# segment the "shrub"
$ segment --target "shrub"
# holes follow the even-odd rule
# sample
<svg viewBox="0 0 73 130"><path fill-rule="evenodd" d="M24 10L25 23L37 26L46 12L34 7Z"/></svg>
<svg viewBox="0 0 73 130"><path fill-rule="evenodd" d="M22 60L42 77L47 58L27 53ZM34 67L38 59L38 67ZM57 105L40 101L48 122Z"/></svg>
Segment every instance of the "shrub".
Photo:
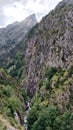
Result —
<svg viewBox="0 0 73 130"><path fill-rule="evenodd" d="M33 125L36 120L37 122L38 116L38 112L36 107L33 107L30 111L27 119L28 125L27 123L28 127L28 130L31 130Z"/></svg>
<svg viewBox="0 0 73 130"><path fill-rule="evenodd" d="M51 68L47 68L46 70L46 74L45 74L47 77L49 81L53 76L54 75L56 74L57 70L56 68L52 67Z"/></svg>

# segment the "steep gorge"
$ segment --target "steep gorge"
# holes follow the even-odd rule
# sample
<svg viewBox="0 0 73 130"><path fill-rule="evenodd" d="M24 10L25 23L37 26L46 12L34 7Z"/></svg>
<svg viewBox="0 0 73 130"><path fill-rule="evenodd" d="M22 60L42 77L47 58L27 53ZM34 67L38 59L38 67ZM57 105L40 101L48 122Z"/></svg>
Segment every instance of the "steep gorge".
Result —
<svg viewBox="0 0 73 130"><path fill-rule="evenodd" d="M42 19L42 21L34 26L26 35L22 41L14 48L8 53L7 54L0 57L0 66L4 68L12 77L16 78L20 85L20 88L24 89L31 100L31 108L29 112L27 126L28 124L28 130L72 130L73 126L73 100L72 102L73 94L73 43L73 4L72 0L68 1L69 0L63 0L62 2L58 4L58 6ZM44 125L41 124L43 123Z"/></svg>

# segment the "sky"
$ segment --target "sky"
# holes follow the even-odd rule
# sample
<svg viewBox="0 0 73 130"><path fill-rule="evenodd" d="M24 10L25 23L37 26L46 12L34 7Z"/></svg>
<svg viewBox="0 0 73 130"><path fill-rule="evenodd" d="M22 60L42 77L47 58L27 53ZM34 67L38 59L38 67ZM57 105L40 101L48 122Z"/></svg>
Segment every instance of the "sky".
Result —
<svg viewBox="0 0 73 130"><path fill-rule="evenodd" d="M54 9L57 4L61 1L63 0L0 0L0 28L3 27L7 26L7 25L12 23L16 21L21 21L23 20L30 15L34 13L36 14L36 18L38 19L39 22L41 19L41 18L51 11L53 9Z"/></svg>

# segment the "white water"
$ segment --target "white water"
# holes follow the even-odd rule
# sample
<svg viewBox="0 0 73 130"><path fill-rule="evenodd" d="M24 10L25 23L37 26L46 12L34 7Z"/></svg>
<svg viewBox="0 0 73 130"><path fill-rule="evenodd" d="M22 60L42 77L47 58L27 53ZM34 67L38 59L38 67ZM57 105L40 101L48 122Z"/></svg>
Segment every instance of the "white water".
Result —
<svg viewBox="0 0 73 130"><path fill-rule="evenodd" d="M27 101L26 109L24 117L24 126L25 130L27 130L27 116L29 112L30 107L30 103L31 102Z"/></svg>

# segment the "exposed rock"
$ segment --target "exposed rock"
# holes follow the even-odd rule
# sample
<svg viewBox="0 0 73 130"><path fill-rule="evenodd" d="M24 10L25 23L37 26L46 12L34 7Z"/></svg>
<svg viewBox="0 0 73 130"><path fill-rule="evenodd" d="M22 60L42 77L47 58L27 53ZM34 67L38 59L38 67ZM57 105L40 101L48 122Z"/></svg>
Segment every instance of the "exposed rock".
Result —
<svg viewBox="0 0 73 130"><path fill-rule="evenodd" d="M44 18L43 19L34 29L30 31L28 37L30 37L27 43L28 46L27 46L25 58L26 58L26 63L28 60L29 65L28 70L28 87L27 89L28 95L34 95L34 93L36 89L36 85L38 81L41 77L42 76L42 72L41 71L44 66L46 67L50 66L57 67L61 67L70 68L73 62L73 28L73 5L69 4L68 3L64 5L62 1L62 3L61 4L65 6L57 8L59 7L57 6L55 10L54 10L48 15Z"/></svg>

